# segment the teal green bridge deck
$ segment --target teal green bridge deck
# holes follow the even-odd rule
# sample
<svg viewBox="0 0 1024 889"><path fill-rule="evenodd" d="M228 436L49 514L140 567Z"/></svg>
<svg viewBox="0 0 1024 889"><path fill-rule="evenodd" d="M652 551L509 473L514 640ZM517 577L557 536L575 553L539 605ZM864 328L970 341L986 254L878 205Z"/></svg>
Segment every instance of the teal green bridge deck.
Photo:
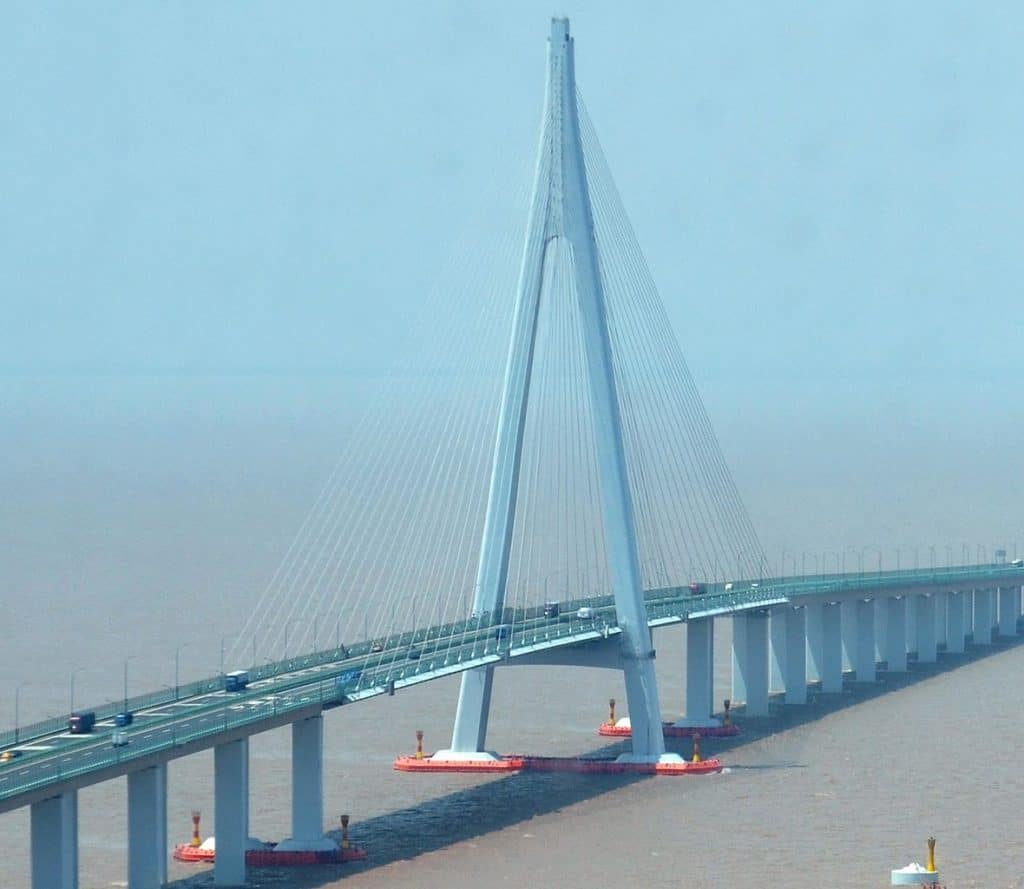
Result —
<svg viewBox="0 0 1024 889"><path fill-rule="evenodd" d="M94 708L98 724L91 735L68 735L66 715L0 733L0 750L19 749L22 755L0 766L0 812L20 807L71 787L80 787L213 746L225 740L264 731L322 711L476 667L505 662L545 650L585 645L620 633L611 596L561 602L558 617L545 617L543 607L505 609L501 615L488 615L325 650L249 668L250 684L244 692L226 693L221 675L134 697L125 702ZM1021 586L1024 569L1002 564L933 569L827 575L726 584L708 584L704 592L694 596L686 586L646 591L648 625L657 627L705 617L733 615L782 605L859 599L934 591ZM136 716L127 746L112 747L113 716L126 709ZM581 620L576 612L587 605L593 615ZM509 626L502 638L494 631L497 625Z"/></svg>

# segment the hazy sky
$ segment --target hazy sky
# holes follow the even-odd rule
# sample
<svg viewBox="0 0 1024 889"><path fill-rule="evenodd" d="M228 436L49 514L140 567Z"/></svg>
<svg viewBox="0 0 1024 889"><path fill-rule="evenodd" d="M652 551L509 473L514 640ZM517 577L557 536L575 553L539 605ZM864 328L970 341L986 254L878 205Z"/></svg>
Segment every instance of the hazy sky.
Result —
<svg viewBox="0 0 1024 889"><path fill-rule="evenodd" d="M147 415L215 414L211 402L240 415L293 415L325 382L385 369L418 339L411 320L466 223L489 210L483 199L527 174L540 115L550 14L567 13L576 36L579 83L633 223L744 496L768 550L905 542L1021 540L1021 299L1024 192L1019 157L1024 14L1014 3L683 4L539 3L13 3L0 30L0 196L0 421L16 431L7 447L31 450L38 415L130 415L145 400ZM196 377L240 375L238 384L205 387ZM117 381L156 374L157 389ZM285 382L245 381L253 373L281 375Z"/></svg>

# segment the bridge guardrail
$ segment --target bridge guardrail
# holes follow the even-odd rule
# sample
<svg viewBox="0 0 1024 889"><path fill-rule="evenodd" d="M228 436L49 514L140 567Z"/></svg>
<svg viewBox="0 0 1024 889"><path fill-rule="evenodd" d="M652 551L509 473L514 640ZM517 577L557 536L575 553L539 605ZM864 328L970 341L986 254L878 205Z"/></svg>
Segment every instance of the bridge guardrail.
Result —
<svg viewBox="0 0 1024 889"><path fill-rule="evenodd" d="M1024 584L1024 569L1010 565L995 564L906 571L866 572L843 575L818 575L793 579L766 579L754 588L747 583L740 588L726 591L723 583L708 584L708 592L694 597L687 587L667 587L645 591L649 618L677 616L683 618L693 611L735 607L784 596L791 599L891 586L897 581L910 587L956 581L965 578L999 581L1005 578ZM483 634L497 622L509 622L515 639L517 623L540 617L544 606L505 609L500 615L485 614L475 618L391 635L346 646L341 645L305 655L249 666L252 680L269 679L298 670L370 655L373 644L381 643L380 661L365 672L366 680L358 687L363 690L385 663L402 678L425 671L416 661L395 670L394 664L408 647L438 639ZM219 675L129 698L126 706L130 713L170 704L174 701L220 690L223 686L223 678ZM59 716L0 732L0 749L62 731L67 723L67 716ZM554 631L546 630L547 641L577 634L571 615L583 604L601 610L614 606L613 596L575 598L558 604L569 620L557 620ZM475 641L470 655L460 651L459 662L498 652L498 646L485 638L481 649ZM125 709L123 700L91 708L102 722Z"/></svg>
<svg viewBox="0 0 1024 889"><path fill-rule="evenodd" d="M123 747L96 747L96 754L80 765L70 767L59 763L41 769L30 779L0 787L0 799L4 799L61 781L71 779L118 763L127 762L221 733L228 729L259 722L271 716L305 708L315 703L329 703L341 697L333 682L319 682L315 690L302 693L274 695L272 701L264 703L250 703L239 709L233 699L225 699L223 719L190 731L176 730L173 726L169 738L159 737L144 741L134 741Z"/></svg>

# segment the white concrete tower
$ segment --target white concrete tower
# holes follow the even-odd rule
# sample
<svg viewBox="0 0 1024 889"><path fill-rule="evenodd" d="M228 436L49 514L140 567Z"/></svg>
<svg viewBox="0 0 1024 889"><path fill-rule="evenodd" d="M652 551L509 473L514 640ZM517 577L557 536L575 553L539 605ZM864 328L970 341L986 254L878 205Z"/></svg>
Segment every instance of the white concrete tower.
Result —
<svg viewBox="0 0 1024 889"><path fill-rule="evenodd" d="M574 71L574 49L567 18L552 19L545 110L530 219L527 230L499 420L474 601L475 611L497 619L504 604L515 515L523 441L532 374L538 317L546 268L558 261L571 263L586 358L608 560L622 642L622 655L635 759L657 760L665 753L650 633L646 619L611 346L589 191L581 144ZM437 755L447 759L483 759L493 670L489 667L464 672L451 748Z"/></svg>

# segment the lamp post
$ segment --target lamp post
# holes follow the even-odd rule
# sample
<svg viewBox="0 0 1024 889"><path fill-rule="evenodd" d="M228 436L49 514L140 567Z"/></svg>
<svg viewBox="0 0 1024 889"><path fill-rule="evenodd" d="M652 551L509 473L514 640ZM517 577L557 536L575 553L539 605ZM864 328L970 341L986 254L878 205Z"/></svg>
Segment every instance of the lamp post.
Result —
<svg viewBox="0 0 1024 889"><path fill-rule="evenodd" d="M225 666L225 643L227 639L235 635L236 634L228 634L220 637L220 675L225 676L224 664Z"/></svg>
<svg viewBox="0 0 1024 889"><path fill-rule="evenodd" d="M828 564L827 559L828 551L823 550L821 556L821 572L822 576L827 575L828 571Z"/></svg>
<svg viewBox="0 0 1024 889"><path fill-rule="evenodd" d="M84 671L88 667L84 666L79 666L71 671L69 679L69 714L74 714L74 699L75 677L77 673Z"/></svg>
<svg viewBox="0 0 1024 889"><path fill-rule="evenodd" d="M814 560L814 575L825 572L822 566L817 553L804 551L802 554L802 573L806 575L806 560L808 556Z"/></svg>
<svg viewBox="0 0 1024 889"><path fill-rule="evenodd" d="M123 708L124 712L128 712L128 662L136 658L138 656L129 656L124 659L123 668Z"/></svg>
<svg viewBox="0 0 1024 889"><path fill-rule="evenodd" d="M190 642L180 643L180 642L176 644L175 651L175 685L174 683L175 700L178 700L180 695L180 684L179 680L180 670L180 651L190 645Z"/></svg>
<svg viewBox="0 0 1024 889"><path fill-rule="evenodd" d="M286 622L284 630L284 655L283 659L287 661L288 653L288 641L290 628L293 624L301 622L301 618L293 618Z"/></svg>
<svg viewBox="0 0 1024 889"><path fill-rule="evenodd" d="M20 693L21 689L30 683L23 682L16 686L15 691L14 722L14 738L16 745L19 740L19 731Z"/></svg>
<svg viewBox="0 0 1024 889"><path fill-rule="evenodd" d="M882 552L881 547L872 544L868 544L861 547L860 554L860 568L862 576L863 574L863 564L866 551L868 548L875 549L878 555L878 573L881 574L882 566Z"/></svg>

